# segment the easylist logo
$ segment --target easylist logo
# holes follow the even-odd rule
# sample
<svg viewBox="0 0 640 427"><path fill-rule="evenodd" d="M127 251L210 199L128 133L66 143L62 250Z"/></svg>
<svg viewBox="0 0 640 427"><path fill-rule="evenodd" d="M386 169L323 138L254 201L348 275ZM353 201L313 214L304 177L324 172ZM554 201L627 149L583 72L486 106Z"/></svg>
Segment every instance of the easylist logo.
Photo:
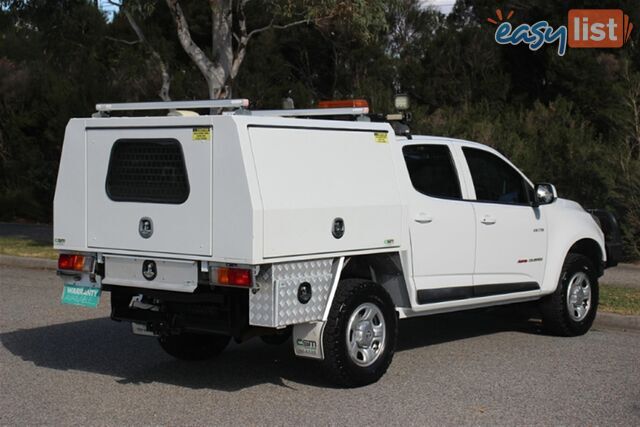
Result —
<svg viewBox="0 0 640 427"><path fill-rule="evenodd" d="M539 21L532 24L524 23L514 27L508 20L515 14L511 10L504 19L502 12L499 8L496 12L497 19L488 18L487 21L497 26L494 37L497 43L503 45L513 45L526 44L532 52L540 49L543 45L557 43L559 57L566 53L567 47L576 48L621 48L630 38L633 26L628 17L621 9L573 9L568 12L568 26L563 25L555 28L546 21Z"/></svg>
<svg viewBox="0 0 640 427"><path fill-rule="evenodd" d="M620 48L630 37L633 26L629 21L629 16L624 14L622 10L589 10L575 9L569 11L568 17L569 43L569 47L574 48Z"/></svg>

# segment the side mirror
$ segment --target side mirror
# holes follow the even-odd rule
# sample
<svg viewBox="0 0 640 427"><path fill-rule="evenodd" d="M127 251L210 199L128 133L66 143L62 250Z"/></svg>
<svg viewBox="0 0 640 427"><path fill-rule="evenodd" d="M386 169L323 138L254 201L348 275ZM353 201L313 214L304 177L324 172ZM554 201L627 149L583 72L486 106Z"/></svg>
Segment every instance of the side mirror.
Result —
<svg viewBox="0 0 640 427"><path fill-rule="evenodd" d="M557 193L555 186L549 183L540 183L535 186L534 195L533 206L537 207L541 205L551 204L558 198Z"/></svg>

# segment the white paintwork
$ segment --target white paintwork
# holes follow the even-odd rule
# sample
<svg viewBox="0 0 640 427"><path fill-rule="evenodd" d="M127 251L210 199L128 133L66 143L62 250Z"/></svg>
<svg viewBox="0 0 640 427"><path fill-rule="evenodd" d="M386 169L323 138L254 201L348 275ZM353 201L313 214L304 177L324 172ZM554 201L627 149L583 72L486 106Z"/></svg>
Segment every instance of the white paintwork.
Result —
<svg viewBox="0 0 640 427"><path fill-rule="evenodd" d="M575 203L560 199L551 204L537 208L474 202L473 182L460 147L470 146L498 153L480 144L437 137L396 138L389 124L228 115L217 116L73 119L67 127L54 203L54 247L59 250L90 252L139 260L164 258L255 265L335 257L341 267L343 257L384 252L399 253L411 308L397 310L404 317L533 299L554 291L568 249L580 239L593 239L600 247L604 258L604 236L590 215ZM193 199L172 211L164 206L110 206L102 195L108 157L108 141L139 133L178 138L185 145L180 129L209 126L213 129L213 139L207 149L189 147L185 152ZM416 192L411 185L401 151L403 144L445 144L451 149L458 172L464 201L455 201L432 198ZM417 290L446 287L536 281L542 290L421 305L417 303ZM136 240L138 219L144 215L153 218L160 244L147 246ZM337 217L345 219L346 231L342 240L331 237L332 220ZM517 260L541 257L543 261L518 266ZM101 152L90 140L98 135L105 146ZM377 141L375 133L387 133L388 143ZM325 317L339 279L336 274ZM116 279L119 285L131 280L142 287L133 277ZM100 240L99 249L91 246L93 236ZM534 228L544 228L545 232L534 232ZM99 133L86 128L100 128Z"/></svg>
<svg viewBox="0 0 640 427"><path fill-rule="evenodd" d="M480 202L475 202L473 182L461 148L465 146L486 150L506 161L530 182L516 167L495 150L477 143L444 138L415 136L412 140L400 139L399 147L412 144L445 144L450 147L457 168L464 201L453 201L425 196L413 190L405 167L399 167L401 184L410 213L407 223L410 230L411 251L401 255L408 292L412 305L412 309L397 309L402 317L444 312L536 299L553 291L557 285L562 265L571 246L580 239L591 239L599 245L605 261L604 236L592 217L577 204L560 199L551 204L537 208ZM462 286L525 282L533 282L541 284L541 290L474 298L421 305L417 303L417 290ZM430 236L424 231L438 219L449 222L444 231L437 230ZM517 260L538 258L543 260L518 264ZM486 224L482 221L486 215L490 217ZM465 228L465 233L458 232Z"/></svg>
<svg viewBox="0 0 640 427"><path fill-rule="evenodd" d="M197 285L197 263L194 261L174 260L170 260L155 258L147 258L125 257L109 255L105 257L105 276L101 283L106 284L161 290L181 292L193 292ZM141 264L148 259L152 259L156 262L157 270L157 277L152 281L143 278Z"/></svg>
<svg viewBox="0 0 640 427"><path fill-rule="evenodd" d="M435 303L408 308L396 308L400 319L406 318L445 313L503 305L539 300L541 296L540 291L529 291L527 292L520 292L516 294L506 294L487 297L472 298L455 301Z"/></svg>
<svg viewBox="0 0 640 427"><path fill-rule="evenodd" d="M548 225L548 240L547 262L544 275L544 279L541 286L542 293L547 294L552 293L556 288L564 259L572 245L579 240L590 239L599 243L603 256L603 262L607 260L604 245L604 235L590 214L575 202L564 199L558 199L554 203L540 207L542 214L546 216Z"/></svg>
<svg viewBox="0 0 640 427"><path fill-rule="evenodd" d="M402 209L391 154L391 143L377 143L373 132L316 129L312 131L303 129L250 127L249 131L253 156L263 207L263 258L324 253L334 253L352 249L390 248L399 246ZM344 237L337 239L331 233L334 218L343 218L345 226Z"/></svg>
<svg viewBox="0 0 640 427"><path fill-rule="evenodd" d="M211 215L212 183L211 174L212 158L211 139L204 141L192 139L192 127L175 127L158 129L119 129L116 133L110 128L88 129L86 133L87 171L87 243L89 248L105 251L112 249L164 253L177 252L192 255L211 255ZM161 139L170 138L178 140L182 147L186 165L190 190L188 199L182 204L116 202L110 199L104 190L112 146L117 139ZM138 232L139 220L144 217L152 218L154 231L150 238L142 238Z"/></svg>
<svg viewBox="0 0 640 427"><path fill-rule="evenodd" d="M473 203L477 225L476 242L476 264L474 274L474 285L525 282L542 282L546 257L546 246L547 242L546 219L540 213L539 209L534 209L528 206L515 206L486 203ZM483 222L487 217L492 218L493 223ZM534 232L537 228L545 231Z"/></svg>
<svg viewBox="0 0 640 427"><path fill-rule="evenodd" d="M406 242L402 234L403 208L394 161L391 154L394 135L390 125L383 123L355 122L221 115L222 116L113 118L74 119L69 124L65 139L54 205L54 247L60 250L201 260L254 265L280 261L322 258L338 253L352 254L403 250ZM176 138L182 145L189 178L190 196L182 205L122 202L113 202L105 193L105 183L111 148L116 140L124 138ZM144 240L138 233L138 223L143 216L149 216L154 222L154 235ZM195 127L210 127L213 131L212 141L194 141L190 130ZM331 235L333 220L338 217L344 220L347 230L340 240ZM355 182L349 178L359 169L360 177ZM385 135L383 143L375 135Z"/></svg>
<svg viewBox="0 0 640 427"><path fill-rule="evenodd" d="M546 261L547 241L546 217L540 213L540 209L528 206L481 202L472 202L476 226L476 254L473 281L474 285L528 282L542 283ZM462 150L464 146L484 150L501 159L516 171L528 182L532 184L512 163L498 152L477 144L461 143L456 146L458 168L468 186L468 200L476 200L472 177Z"/></svg>
<svg viewBox="0 0 640 427"><path fill-rule="evenodd" d="M468 202L430 197L415 190L404 166L403 185L409 205L409 220L408 225L411 236L411 246L413 261L413 275L416 290L471 285L474 271L476 229L473 207ZM415 138L402 145L421 145L427 143L431 145L449 145L441 141L426 141L419 138ZM460 179L461 192L465 199L469 196L465 181Z"/></svg>
<svg viewBox="0 0 640 427"><path fill-rule="evenodd" d="M432 198L415 191L411 195L410 218L411 246L414 258L413 271L417 290L438 287L468 286L471 282L474 271L475 245L475 227L474 212L471 204L460 201ZM428 216L430 222L420 222L424 216Z"/></svg>
<svg viewBox="0 0 640 427"><path fill-rule="evenodd" d="M54 199L53 220L54 248L62 250L89 251L86 245L86 186L84 177L86 173L85 150L85 119L71 119L65 130L65 138L63 143Z"/></svg>
<svg viewBox="0 0 640 427"><path fill-rule="evenodd" d="M215 120L213 150L213 215L212 219L213 243L212 259L222 261L241 264L259 264L260 252L262 245L262 206L257 181L254 171L246 126L239 126L233 119Z"/></svg>

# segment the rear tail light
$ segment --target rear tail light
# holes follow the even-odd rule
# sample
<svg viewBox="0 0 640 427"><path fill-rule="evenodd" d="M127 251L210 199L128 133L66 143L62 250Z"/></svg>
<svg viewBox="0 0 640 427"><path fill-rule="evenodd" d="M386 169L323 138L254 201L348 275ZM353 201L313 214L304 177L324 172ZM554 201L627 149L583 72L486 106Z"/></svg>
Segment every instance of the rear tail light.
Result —
<svg viewBox="0 0 640 427"><path fill-rule="evenodd" d="M252 274L252 270L248 269L229 268L223 267L217 268L217 283L223 285L228 285L244 287L250 287L252 282L251 278Z"/></svg>
<svg viewBox="0 0 640 427"><path fill-rule="evenodd" d="M85 259L84 255L71 254L60 254L58 261L58 270L77 271L84 271Z"/></svg>

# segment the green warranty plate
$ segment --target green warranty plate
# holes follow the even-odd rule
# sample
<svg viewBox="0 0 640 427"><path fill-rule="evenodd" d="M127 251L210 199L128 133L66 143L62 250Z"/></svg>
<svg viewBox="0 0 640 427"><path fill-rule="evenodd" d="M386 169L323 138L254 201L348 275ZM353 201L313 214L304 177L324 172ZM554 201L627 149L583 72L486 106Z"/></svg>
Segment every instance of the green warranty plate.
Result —
<svg viewBox="0 0 640 427"><path fill-rule="evenodd" d="M94 308L98 306L100 299L101 292L100 288L89 285L84 287L80 284L66 284L65 283L61 300L62 304L68 304L81 306Z"/></svg>

